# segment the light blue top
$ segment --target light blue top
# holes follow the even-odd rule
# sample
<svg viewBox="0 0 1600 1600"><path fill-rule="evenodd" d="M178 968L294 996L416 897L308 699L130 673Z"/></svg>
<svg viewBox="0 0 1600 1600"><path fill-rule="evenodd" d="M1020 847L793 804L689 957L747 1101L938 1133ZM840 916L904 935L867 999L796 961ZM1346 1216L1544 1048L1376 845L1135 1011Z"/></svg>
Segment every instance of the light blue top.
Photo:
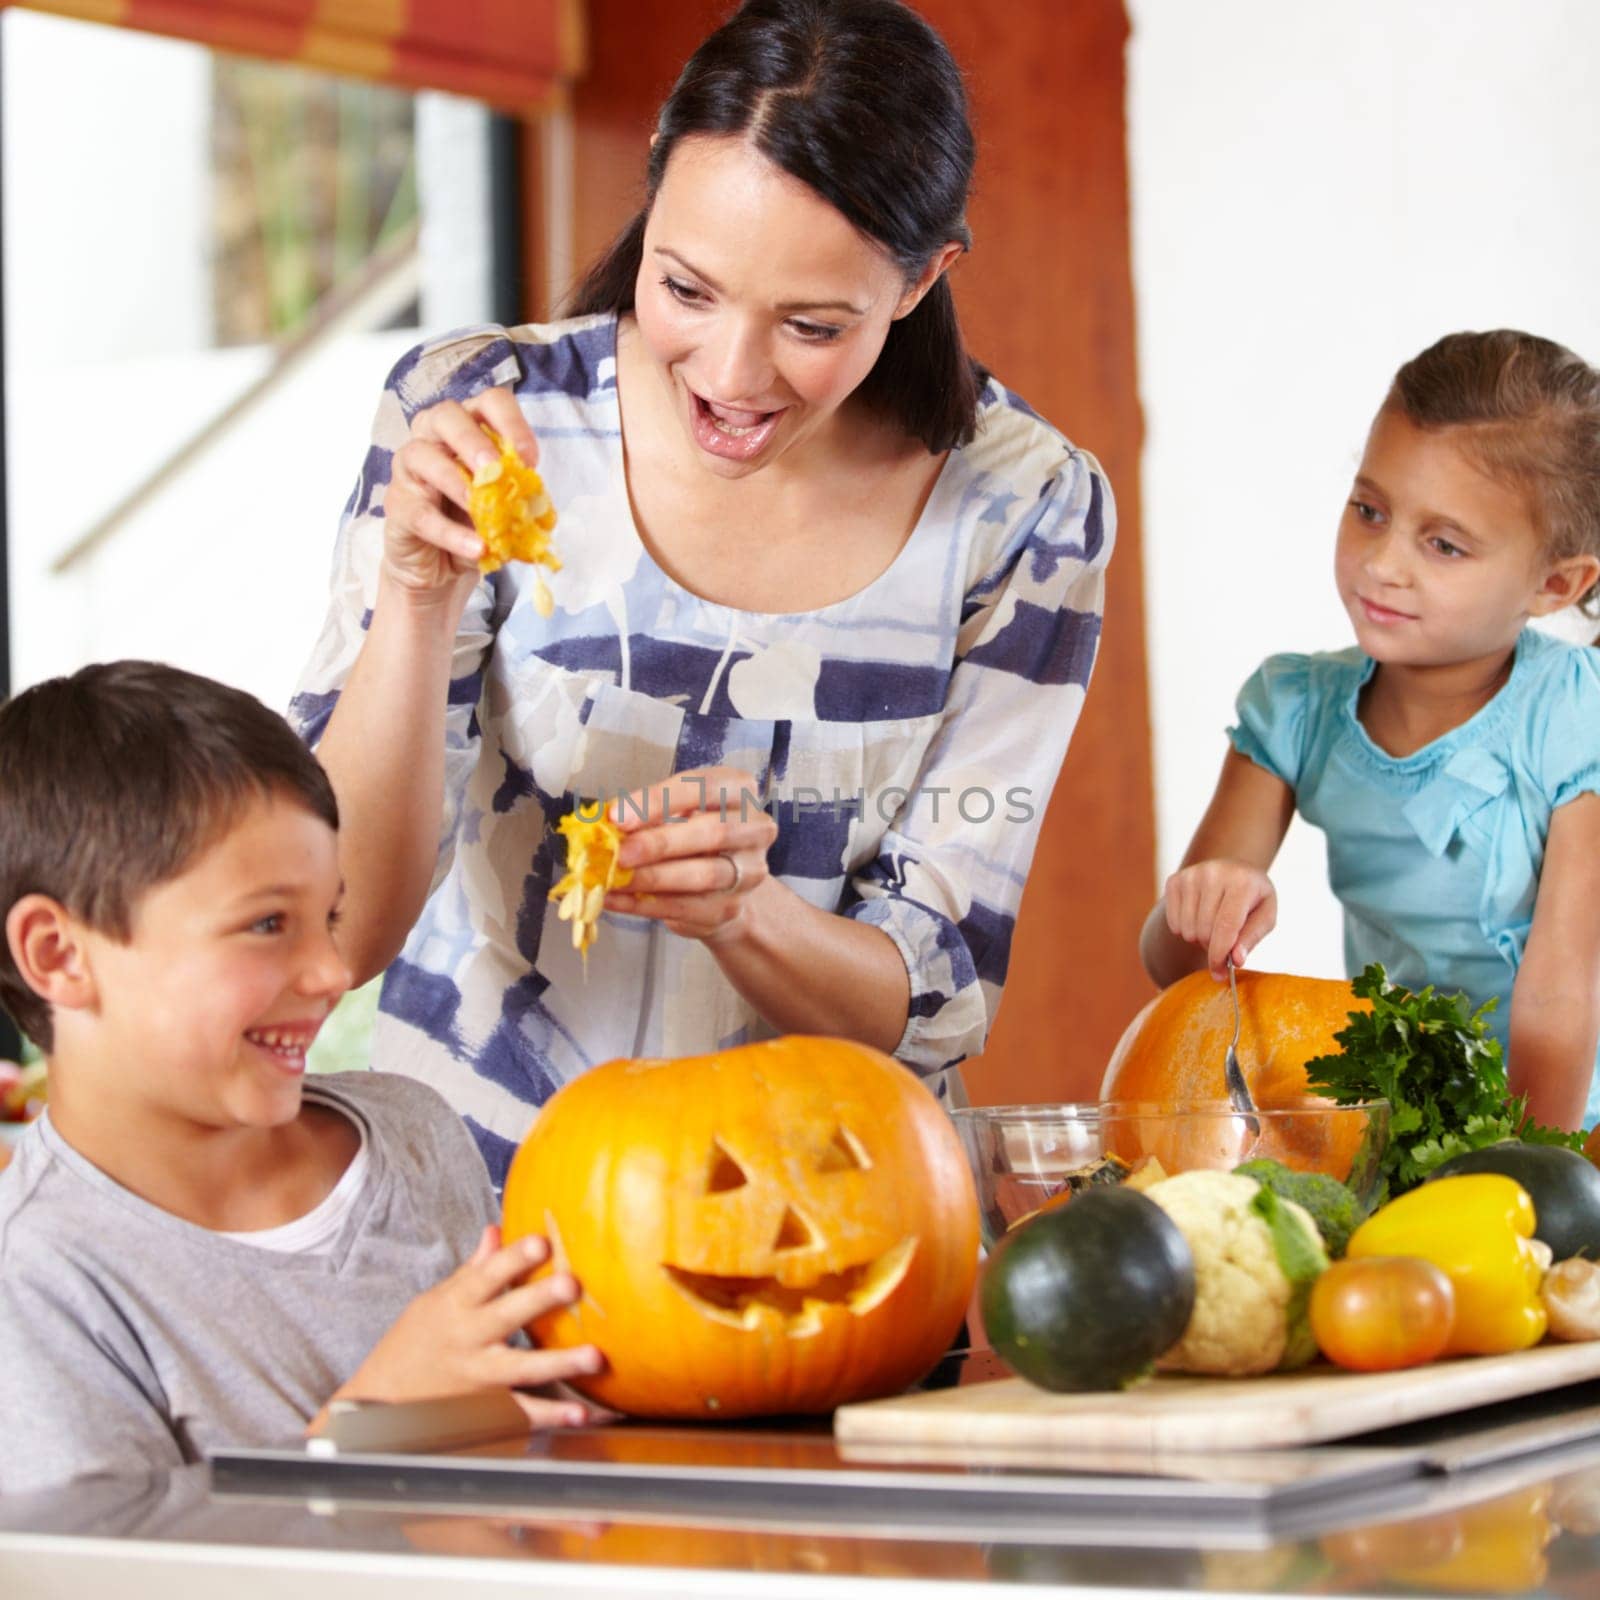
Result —
<svg viewBox="0 0 1600 1600"><path fill-rule="evenodd" d="M1315 655L1287 654L1270 657L1244 685L1237 700L1239 725L1228 730L1235 749L1291 786L1299 814L1326 832L1331 886L1344 908L1346 966L1352 976L1376 960L1397 983L1466 992L1475 1003L1498 998L1487 1025L1508 1046L1511 992L1530 929L1552 812L1584 792L1600 792L1600 653L1524 628L1507 684L1471 719L1407 757L1391 757L1373 742L1357 719L1357 701L1376 664L1357 648ZM1600 1093L1592 1079L1586 1124L1600 1120Z"/></svg>
<svg viewBox="0 0 1600 1600"><path fill-rule="evenodd" d="M910 537L885 572L852 596L813 611L769 614L732 609L687 591L656 565L635 527L628 498L616 381L616 318L600 316L543 326L471 330L420 346L397 365L382 396L365 466L339 532L330 613L290 714L308 741L319 738L361 647L376 592L390 461L421 407L506 384L540 440L540 470L559 513L553 615L542 616L529 593L540 572L514 563L481 580L460 623L448 692L445 802L432 896L385 980L372 1042L375 1065L427 1079L466 1117L497 1183L539 1106L564 1083L611 1057L704 1054L771 1033L701 944L643 918L607 913L585 967L547 897L564 854L553 829L578 798L610 797L685 770L724 763L751 773L779 828L768 869L808 903L882 929L900 952L910 981L909 1017L895 1054L939 1092L954 1093L953 1065L982 1047L1003 989L1016 913L1045 807L1082 704L1097 648L1115 511L1099 466L991 378L982 392L976 438L949 454Z"/></svg>

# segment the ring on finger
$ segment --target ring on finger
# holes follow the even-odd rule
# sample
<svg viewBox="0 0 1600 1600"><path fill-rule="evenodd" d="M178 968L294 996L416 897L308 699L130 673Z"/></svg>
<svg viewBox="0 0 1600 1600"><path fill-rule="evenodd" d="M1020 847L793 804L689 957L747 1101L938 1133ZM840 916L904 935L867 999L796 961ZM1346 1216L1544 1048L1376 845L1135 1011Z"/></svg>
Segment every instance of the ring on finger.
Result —
<svg viewBox="0 0 1600 1600"><path fill-rule="evenodd" d="M723 892L730 895L738 892L742 883L743 875L742 869L736 856L731 853L724 853L723 858L733 870L733 876L731 882Z"/></svg>

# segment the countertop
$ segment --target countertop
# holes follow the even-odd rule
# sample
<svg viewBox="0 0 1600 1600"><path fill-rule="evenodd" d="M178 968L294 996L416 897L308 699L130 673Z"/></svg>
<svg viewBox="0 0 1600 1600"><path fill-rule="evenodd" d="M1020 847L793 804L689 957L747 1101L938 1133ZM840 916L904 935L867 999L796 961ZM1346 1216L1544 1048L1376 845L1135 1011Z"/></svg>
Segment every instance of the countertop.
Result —
<svg viewBox="0 0 1600 1600"><path fill-rule="evenodd" d="M544 1595L869 1596L951 1599L1008 1589L1021 1595L1600 1595L1600 1384L1590 1383L1440 1423L1397 1429L1313 1452L1257 1452L1232 1482L1237 1501L1182 1505L1191 1474L1119 1460L1097 1469L1083 1460L858 1461L819 1427L595 1430L487 1445L445 1456L370 1456L318 1462L295 1451L261 1452L144 1479L101 1480L0 1503L0 1590L9 1600L293 1596L356 1600L516 1590ZM1114 1496L1051 1507L1039 1495L1092 1475ZM1334 1488L1279 1503L1278 1485L1321 1480ZM930 1498L938 1486L955 1491L946 1506Z"/></svg>

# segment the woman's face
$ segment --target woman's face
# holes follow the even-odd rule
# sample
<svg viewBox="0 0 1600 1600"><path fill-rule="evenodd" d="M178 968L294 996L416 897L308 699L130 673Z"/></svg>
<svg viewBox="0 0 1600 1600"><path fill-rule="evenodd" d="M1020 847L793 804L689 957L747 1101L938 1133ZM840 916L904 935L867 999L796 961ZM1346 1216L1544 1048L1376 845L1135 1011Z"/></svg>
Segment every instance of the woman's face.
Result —
<svg viewBox="0 0 1600 1600"><path fill-rule="evenodd" d="M943 252L910 288L893 260L812 189L775 166L740 137L697 136L682 141L672 153L648 219L636 292L635 320L651 365L664 385L697 464L722 478L744 477L787 457L794 463L809 444L838 438L843 404L875 365L892 320L911 311L946 262Z"/></svg>

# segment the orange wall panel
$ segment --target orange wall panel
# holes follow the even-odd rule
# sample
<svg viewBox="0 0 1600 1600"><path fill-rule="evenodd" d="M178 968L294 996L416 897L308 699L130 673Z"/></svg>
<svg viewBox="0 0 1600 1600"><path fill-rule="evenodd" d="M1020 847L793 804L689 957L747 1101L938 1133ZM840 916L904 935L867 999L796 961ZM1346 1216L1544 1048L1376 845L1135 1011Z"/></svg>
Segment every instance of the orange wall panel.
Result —
<svg viewBox="0 0 1600 1600"><path fill-rule="evenodd" d="M705 36L731 11L722 0L674 0L674 4L657 6L650 0L589 0L591 66L574 87L575 159L574 255L580 272L605 246L641 203L648 144L657 112L687 58Z"/></svg>
<svg viewBox="0 0 1600 1600"><path fill-rule="evenodd" d="M998 13L957 0L926 0L919 8L942 31L967 72L981 151L971 218L976 245L954 280L971 347L1012 388L1103 462L1118 504L1118 543L1110 570L1104 637L1088 699L1051 806L1022 906L1004 1002L987 1052L965 1070L970 1093L979 1103L1095 1098L1105 1062L1122 1028L1153 992L1137 960L1137 932L1155 894L1155 845L1139 517L1140 418L1131 262L1124 106L1127 23L1121 0L1019 0Z"/></svg>

